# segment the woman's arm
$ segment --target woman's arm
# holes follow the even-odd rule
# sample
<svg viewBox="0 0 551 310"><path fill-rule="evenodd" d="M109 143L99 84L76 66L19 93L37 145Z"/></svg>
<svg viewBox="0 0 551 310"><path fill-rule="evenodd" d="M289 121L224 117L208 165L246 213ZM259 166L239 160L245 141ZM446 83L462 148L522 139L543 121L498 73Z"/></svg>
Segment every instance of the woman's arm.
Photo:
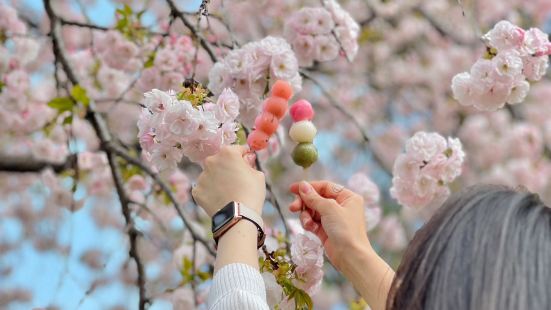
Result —
<svg viewBox="0 0 551 310"><path fill-rule="evenodd" d="M215 266L215 273L208 300L209 309L267 309L265 287L263 280L258 270L257 227L249 221L241 220L219 238ZM264 175L251 167L250 162L254 160L254 154L248 154L246 147L236 146L222 148L217 155L209 157L205 161L204 168L192 193L197 202L206 212L211 217L219 210L231 201L239 202L261 215L265 197L265 184Z"/></svg>
<svg viewBox="0 0 551 310"><path fill-rule="evenodd" d="M301 222L305 229L315 233L323 243L328 257L335 267L345 275L352 283L373 310L381 310L385 309L388 294L394 275L394 271L383 259L378 256L371 246L366 231L363 198L339 185L326 181L306 183L308 182L295 183L291 187L291 191L297 195L297 199L290 205L290 210L294 212L300 212Z"/></svg>

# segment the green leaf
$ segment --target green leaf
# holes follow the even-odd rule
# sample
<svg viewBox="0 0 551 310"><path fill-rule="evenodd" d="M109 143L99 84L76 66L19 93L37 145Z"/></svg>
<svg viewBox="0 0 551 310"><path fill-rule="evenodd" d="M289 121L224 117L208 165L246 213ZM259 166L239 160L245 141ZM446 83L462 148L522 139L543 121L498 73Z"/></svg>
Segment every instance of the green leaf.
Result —
<svg viewBox="0 0 551 310"><path fill-rule="evenodd" d="M205 281L211 278L212 276L213 275L209 272L198 271L197 276L203 281Z"/></svg>
<svg viewBox="0 0 551 310"><path fill-rule="evenodd" d="M142 17L145 12L146 14L146 10L142 10L140 11L136 14L136 15L139 21L140 18L141 20L141 16Z"/></svg>
<svg viewBox="0 0 551 310"><path fill-rule="evenodd" d="M238 131L236 132L237 138L236 143L239 145L245 145L247 142L247 136L245 131L242 125L240 124Z"/></svg>
<svg viewBox="0 0 551 310"><path fill-rule="evenodd" d="M120 32L124 34L124 32L127 27L129 23L128 18L125 16L118 20L116 25L115 28L120 31Z"/></svg>
<svg viewBox="0 0 551 310"><path fill-rule="evenodd" d="M302 290L297 288L293 293L295 301L295 309L298 310L306 309L310 310L313 309L313 303L311 298L306 292Z"/></svg>
<svg viewBox="0 0 551 310"><path fill-rule="evenodd" d="M0 94L2 92L3 88L5 85L5 83L4 82L0 80Z"/></svg>
<svg viewBox="0 0 551 310"><path fill-rule="evenodd" d="M51 100L47 105L52 108L58 110L59 113L66 111L71 111L74 105L74 101L70 99L72 98L66 97L59 97Z"/></svg>
<svg viewBox="0 0 551 310"><path fill-rule="evenodd" d="M68 115L68 116L64 118L63 123L63 125L72 124L73 120L73 114L72 114Z"/></svg>
<svg viewBox="0 0 551 310"><path fill-rule="evenodd" d="M192 273L192 268L193 264L191 260L187 257L183 257L182 262L182 269L180 270L180 274L181 274L183 278L182 283L184 285L192 282L194 278L194 276Z"/></svg>
<svg viewBox="0 0 551 310"><path fill-rule="evenodd" d="M86 108L89 104L90 100L87 94L87 93L86 89L82 88L81 86L77 84L71 90L71 95L76 101L81 102Z"/></svg>
<svg viewBox="0 0 551 310"><path fill-rule="evenodd" d="M137 174L140 174L141 170L137 167L132 165L126 165L121 162L120 161L122 176L124 181L128 181L131 177Z"/></svg>
<svg viewBox="0 0 551 310"><path fill-rule="evenodd" d="M133 11L132 12L132 8L127 4L124 4L124 13L126 13L126 15L131 15Z"/></svg>
<svg viewBox="0 0 551 310"><path fill-rule="evenodd" d="M152 52L148 57L147 61L144 64L144 68L148 68L153 67L156 55L156 52Z"/></svg>

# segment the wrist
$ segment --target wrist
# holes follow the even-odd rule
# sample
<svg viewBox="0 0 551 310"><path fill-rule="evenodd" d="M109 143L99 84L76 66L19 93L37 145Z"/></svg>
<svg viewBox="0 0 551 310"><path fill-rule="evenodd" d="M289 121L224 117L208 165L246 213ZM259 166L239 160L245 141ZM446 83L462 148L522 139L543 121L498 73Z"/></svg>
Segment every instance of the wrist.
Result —
<svg viewBox="0 0 551 310"><path fill-rule="evenodd" d="M264 203L264 199L246 198L245 197L241 199L234 200L241 203L247 207L255 211L261 216L262 214L263 207Z"/></svg>
<svg viewBox="0 0 551 310"><path fill-rule="evenodd" d="M377 254L371 246L367 238L360 238L356 239L352 239L355 240L350 244L346 246L347 250L349 254L344 256L341 268L342 273L347 277L356 273L358 267L365 266L365 264L371 264L378 258Z"/></svg>
<svg viewBox="0 0 551 310"><path fill-rule="evenodd" d="M386 300L394 277L394 272L390 266L377 254L368 242L362 245L360 244L356 245L350 254L345 256L345 263L342 271L345 277L353 284L355 288L373 309L385 309Z"/></svg>
<svg viewBox="0 0 551 310"><path fill-rule="evenodd" d="M228 230L218 241L217 256L215 266L215 272L226 265L233 263L244 263L258 269L257 235L257 229L254 224L246 220L241 220Z"/></svg>

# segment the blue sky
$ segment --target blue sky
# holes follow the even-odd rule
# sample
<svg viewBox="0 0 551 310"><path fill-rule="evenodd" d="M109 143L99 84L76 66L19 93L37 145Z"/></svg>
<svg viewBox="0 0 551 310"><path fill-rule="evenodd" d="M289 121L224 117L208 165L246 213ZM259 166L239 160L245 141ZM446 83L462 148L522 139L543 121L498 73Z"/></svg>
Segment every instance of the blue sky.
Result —
<svg viewBox="0 0 551 310"><path fill-rule="evenodd" d="M33 292L33 301L29 304L12 305L9 309L26 309L40 307L55 306L65 309L104 309L117 305L123 305L132 309L137 308L138 298L136 290L129 290L118 284L104 286L90 294L87 298L83 298L92 281L98 276L79 262L80 255L88 248L101 249L107 256L105 269L100 272L104 275L113 275L127 259L126 237L113 229L98 229L92 219L89 210L94 201L89 201L84 208L74 213L64 210L60 226L55 229L44 227L44 233L55 233L62 244L70 246L70 254L66 257L53 252L37 252L29 242L22 243L18 250L0 257L0 267L13 267L13 273L7 277L0 278L0 290L8 288L27 288ZM114 19L115 6L107 0L97 0L95 5L89 7L88 13L94 23L104 26L112 26ZM4 240L11 241L20 240L24 231L19 222L8 219L0 219L0 237ZM22 3L43 14L42 1L32 0L23 0ZM43 197L39 191L32 194L34 207L38 210L43 206ZM183 9L191 10L199 4L198 0L180 2ZM150 309L171 309L171 304L158 300ZM120 208L117 202L113 201L112 208L118 212ZM153 19L146 14L144 24ZM22 197L11 197L14 201ZM81 197L84 193L77 192ZM0 3L9 1L1 0Z"/></svg>

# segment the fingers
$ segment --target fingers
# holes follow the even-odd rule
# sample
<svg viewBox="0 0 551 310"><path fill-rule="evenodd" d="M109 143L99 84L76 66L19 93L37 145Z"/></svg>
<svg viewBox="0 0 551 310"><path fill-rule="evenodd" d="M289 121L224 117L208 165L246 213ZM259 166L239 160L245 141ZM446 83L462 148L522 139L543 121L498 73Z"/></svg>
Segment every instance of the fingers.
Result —
<svg viewBox="0 0 551 310"><path fill-rule="evenodd" d="M224 150L228 152L233 156L238 156L244 159L245 163L250 167L256 170L256 155L254 151L250 150L248 146L244 145L233 145L225 147L221 150Z"/></svg>
<svg viewBox="0 0 551 310"><path fill-rule="evenodd" d="M302 201L298 196L289 206L289 210L292 212L297 212L302 210Z"/></svg>
<svg viewBox="0 0 551 310"><path fill-rule="evenodd" d="M311 216L309 212L305 211L302 211L299 217L301 223L305 230L312 231L314 227L318 225L319 224L315 223Z"/></svg>
<svg viewBox="0 0 551 310"><path fill-rule="evenodd" d="M351 197L355 195L355 193L345 188L341 185L328 181L315 181L309 182L312 186L322 197L336 200L339 204L343 202ZM290 188L290 191L298 195L299 189L299 183L293 183Z"/></svg>
<svg viewBox="0 0 551 310"><path fill-rule="evenodd" d="M226 146L222 147L221 152L226 152L242 156L250 151L249 147L246 145L228 145L230 146Z"/></svg>
<svg viewBox="0 0 551 310"><path fill-rule="evenodd" d="M256 154L250 150L247 146L237 145L231 145L222 147L219 152L206 158L203 163L204 169L209 170L210 168L219 166L222 163L235 163L239 160L243 160L247 166L256 170Z"/></svg>
<svg viewBox="0 0 551 310"><path fill-rule="evenodd" d="M333 210L338 203L334 200L325 198L319 195L319 193L314 189L310 183L302 181L299 186L298 194L305 206L310 208L320 213L320 215L329 214Z"/></svg>

